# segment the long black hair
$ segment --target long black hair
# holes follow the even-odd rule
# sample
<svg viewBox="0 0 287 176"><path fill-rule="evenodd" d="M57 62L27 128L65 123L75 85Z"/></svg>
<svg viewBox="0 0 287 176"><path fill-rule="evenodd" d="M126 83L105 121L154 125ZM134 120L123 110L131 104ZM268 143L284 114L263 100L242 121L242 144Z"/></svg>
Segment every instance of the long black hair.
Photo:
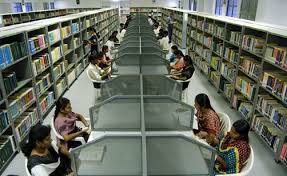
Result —
<svg viewBox="0 0 287 176"><path fill-rule="evenodd" d="M242 119L240 120L239 120L233 123L233 127L236 132L240 135L239 139L241 139L247 142L249 142L249 139L248 134L250 130L250 126L248 122L246 120Z"/></svg>
<svg viewBox="0 0 287 176"><path fill-rule="evenodd" d="M54 119L56 119L62 108L63 110L70 102L70 100L66 98L63 97L61 98L56 102L56 106L54 115Z"/></svg>
<svg viewBox="0 0 287 176"><path fill-rule="evenodd" d="M24 143L21 147L22 151L24 155L24 156L28 157L30 156L32 151L36 146L36 142L40 142L44 140L46 137L50 135L51 128L52 127L39 124L37 124L31 128L29 132L29 138L27 143Z"/></svg>
<svg viewBox="0 0 287 176"><path fill-rule="evenodd" d="M200 94L199 94L195 97L195 101L197 102L200 107L207 108L213 110L215 113L215 111L211 105L209 98L206 94L202 93Z"/></svg>

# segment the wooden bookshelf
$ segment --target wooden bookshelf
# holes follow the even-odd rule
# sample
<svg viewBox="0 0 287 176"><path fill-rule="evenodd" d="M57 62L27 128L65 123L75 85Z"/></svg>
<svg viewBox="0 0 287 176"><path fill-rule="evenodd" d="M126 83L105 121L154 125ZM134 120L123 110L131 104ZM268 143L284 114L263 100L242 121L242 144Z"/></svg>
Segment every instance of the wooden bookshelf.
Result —
<svg viewBox="0 0 287 176"><path fill-rule="evenodd" d="M77 13L99 9L100 8L69 8L65 9L60 9L46 10L42 10L27 12L10 13L0 14L0 16L2 23L0 23L0 27L23 23L39 20L50 18L54 18L55 17L68 15Z"/></svg>
<svg viewBox="0 0 287 176"><path fill-rule="evenodd" d="M29 130L32 125L42 122L48 113L53 107L55 102L68 90L78 77L84 70L87 65L87 57L90 51L83 44L83 40L89 39L88 28L96 28L101 37L100 40L102 46L105 43L113 31L118 29L119 23L118 8L107 8L98 10L82 12L81 13L47 19L36 22L32 22L9 26L10 30L0 30L0 57L0 105L1 107L0 138L8 138L0 140L6 142L8 147L4 148L7 155L5 161L1 161L0 173L4 170L10 160L10 156L14 156L15 152L20 151L20 143L26 139Z"/></svg>
<svg viewBox="0 0 287 176"><path fill-rule="evenodd" d="M195 12L184 11L180 9L162 8L163 21L172 10L174 14L183 13L188 13L187 30L187 46L189 54L192 58L196 66L222 95L233 108L237 110L242 117L248 119L255 132L273 152L276 161L282 161L286 166L286 159L287 154L286 149L287 141L286 137L287 127L287 66L287 30L278 26L266 25L250 21L226 17L221 17ZM266 96L262 101L262 95ZM267 111L267 104L270 111ZM285 158L281 158L283 154ZM175 42L180 47L182 46ZM165 22L162 23L166 26Z"/></svg>

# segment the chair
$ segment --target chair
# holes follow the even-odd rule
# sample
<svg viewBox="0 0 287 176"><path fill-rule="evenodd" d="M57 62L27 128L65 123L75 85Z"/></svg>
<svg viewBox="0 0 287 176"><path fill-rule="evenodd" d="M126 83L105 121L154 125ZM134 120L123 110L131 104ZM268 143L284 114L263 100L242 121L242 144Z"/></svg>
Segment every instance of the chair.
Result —
<svg viewBox="0 0 287 176"><path fill-rule="evenodd" d="M95 94L94 103L95 105L96 99L100 97L100 94L101 84L105 82L106 81L98 81L91 78L88 72L88 69L86 72L87 76L91 82L92 82L95 89Z"/></svg>
<svg viewBox="0 0 287 176"><path fill-rule="evenodd" d="M24 160L25 164L25 168L26 174L27 176L31 176L30 172L29 171L27 165L28 167L28 160L25 156L25 162Z"/></svg>
<svg viewBox="0 0 287 176"><path fill-rule="evenodd" d="M187 93L187 89L190 81L191 81L192 77L186 80L178 80L176 81L182 83L182 101L186 103L187 103L188 98L187 95L188 97Z"/></svg>
<svg viewBox="0 0 287 176"><path fill-rule="evenodd" d="M230 119L228 115L224 113L217 113L218 116L220 120L220 132L221 130L222 134L226 134L227 132L231 130L231 125L232 127Z"/></svg>
<svg viewBox="0 0 287 176"><path fill-rule="evenodd" d="M57 138L61 140L64 140L63 136L59 134L55 128L54 123L54 118L52 118L51 121L51 128ZM72 140L74 141L78 141L82 143L80 144L85 144L86 143L83 137L77 137Z"/></svg>
<svg viewBox="0 0 287 176"><path fill-rule="evenodd" d="M250 175L250 173L253 167L254 163L254 152L252 147L250 145L250 155L245 166L242 169L240 173L232 174L220 174L215 176L222 176L220 175L229 176L246 176Z"/></svg>

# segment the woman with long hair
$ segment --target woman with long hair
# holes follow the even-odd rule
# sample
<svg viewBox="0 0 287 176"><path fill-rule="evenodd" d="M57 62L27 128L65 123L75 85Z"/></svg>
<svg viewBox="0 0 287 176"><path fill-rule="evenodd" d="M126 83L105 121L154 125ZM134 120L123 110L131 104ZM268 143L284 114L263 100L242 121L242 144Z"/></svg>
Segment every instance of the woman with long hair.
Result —
<svg viewBox="0 0 287 176"><path fill-rule="evenodd" d="M196 135L201 138L205 138L209 135L218 136L220 131L220 122L219 118L217 114L211 105L209 98L207 95L202 93L203 94L198 94L195 98L195 107L197 111L196 116L198 119L198 123L199 131Z"/></svg>
<svg viewBox="0 0 287 176"><path fill-rule="evenodd" d="M57 145L55 141L52 141L50 133L51 129L50 126L48 126L37 124L30 129L29 134L28 142L27 142L21 147L24 155L28 160L27 166L29 171L32 176L67 176L65 175L72 176L73 174L70 165L69 153L66 147L62 145Z"/></svg>
<svg viewBox="0 0 287 176"><path fill-rule="evenodd" d="M250 155L251 149L250 150L249 139L248 134L250 130L250 126L248 122L246 120L242 119L237 121L233 124L233 125L230 132L227 133L222 140L219 141L217 138L214 138L213 143L213 145L218 145L218 157L216 158L215 167L216 172L224 174L240 173L240 172L245 165Z"/></svg>
<svg viewBox="0 0 287 176"><path fill-rule="evenodd" d="M68 148L68 149L77 147L77 146L81 145L81 143L77 141L73 141L71 140L77 137L83 137L87 142L89 135L87 132L88 128L85 128L81 129L76 126L76 121L81 121L86 127L90 126L83 116L72 111L72 109L71 104L69 99L63 97L59 99L56 103L56 107L54 116L54 120L55 128L58 133L63 136L64 140L62 140L58 139L58 143L63 144Z"/></svg>

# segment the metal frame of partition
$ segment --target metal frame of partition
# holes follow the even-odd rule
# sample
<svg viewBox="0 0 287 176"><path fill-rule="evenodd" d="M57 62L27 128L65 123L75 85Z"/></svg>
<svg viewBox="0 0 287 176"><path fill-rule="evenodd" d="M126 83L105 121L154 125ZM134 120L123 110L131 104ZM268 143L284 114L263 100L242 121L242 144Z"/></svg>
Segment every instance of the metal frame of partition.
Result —
<svg viewBox="0 0 287 176"><path fill-rule="evenodd" d="M71 151L72 159L72 165L78 175L78 167L82 161L86 162L92 173L98 171L99 174L90 173L93 175L114 175L118 175L117 165L123 163L116 163L112 158L121 155L115 147L119 145L115 144L115 139L122 139L131 137L140 138L140 143L129 147L136 146L137 155L141 158L131 157L139 162L132 160L124 160L126 167L121 170L122 175L166 175L164 173L158 174L166 169L176 173L172 175L179 175L184 173L184 175L214 175L214 170L213 172L216 150L208 145L200 142L191 136L193 123L194 107L191 106L181 101L181 88L180 83L164 76L164 74L156 75L143 74L142 66L157 65L166 65L167 61L160 55L149 53L147 49L152 48L159 53L163 53L161 49L156 42L155 38L148 35L144 39L145 32L141 33L141 27L147 31L149 27L142 27L148 25L146 17L136 16L128 29L132 29L132 32L128 32L121 44L125 44L118 50L121 52L125 51L125 54L120 55L118 61L127 57L127 61L134 61L125 64L125 66L138 66L140 69L138 74L122 75L101 85L101 93L103 94L105 88L114 81L116 86L118 80L124 77L134 77L139 80L134 87L138 88L134 96L132 91L121 95L113 94L107 90L107 98L90 108L91 124L93 130L96 130L102 134L97 136L93 140L85 145L76 148ZM112 152L106 156L108 161L101 164L106 166L91 165L91 162L79 159L81 152L87 148L86 153L90 151L88 147L94 146L97 147L100 142L106 140L112 143L111 139L114 139L114 146L109 142L109 148ZM148 92L153 90L152 84L147 79L152 76L159 77L163 77L168 81L174 82L173 87L162 94L155 94ZM166 139L171 139L169 147L177 151L173 153L166 149L163 156L169 157L171 153L176 158L175 162L173 156L170 160L176 165L169 169L169 162L159 157L150 157L154 150L154 145L158 146L166 146ZM96 125L99 119L100 108L110 104L106 110L101 112L102 114L103 123L96 129ZM131 103L128 101L133 101L137 102L135 109L130 109L124 104L120 108L116 103ZM188 127L181 128L179 120L180 114L184 117L188 117L187 120ZM152 161L158 163L159 159L164 163L163 168L151 165ZM116 124L117 128L113 130L113 125L109 126L111 121L114 123L125 122L124 126L119 126L123 124ZM210 158L205 158L202 150L206 150L211 153ZM126 144L122 143L123 148L119 149L129 153L130 151L128 147L125 148ZM180 165L183 163L182 158L186 161L190 159L190 163L185 161L184 171ZM128 162L138 167L131 171ZM151 46L142 46L144 41L148 41ZM133 114L129 117L125 117L128 111ZM183 151L175 146L185 146ZM132 119L134 123L126 123L125 121ZM137 37L131 36L135 34L138 29ZM121 113L115 113L119 108ZM158 144L158 140L165 142ZM133 43L138 43L138 46L134 46ZM178 121L174 121L173 118L178 118ZM191 157L199 157L198 160ZM194 167L191 170L189 164ZM135 170L138 174L132 174ZM148 85L152 87L149 91ZM158 139L151 141L154 137ZM138 53L131 51L138 50ZM159 62L152 62L158 59ZM172 114L174 112L178 113L176 115ZM103 118L109 116L110 119ZM104 156L106 151L102 151ZM111 172L106 168L111 168ZM125 171L130 174L124 174ZM179 94L179 98L175 96ZM115 110L112 112L113 106ZM137 118L134 114L138 114ZM150 57L155 55L155 58ZM131 52L128 52L129 48ZM160 121L160 124L156 120ZM167 125L172 124L172 126Z"/></svg>

